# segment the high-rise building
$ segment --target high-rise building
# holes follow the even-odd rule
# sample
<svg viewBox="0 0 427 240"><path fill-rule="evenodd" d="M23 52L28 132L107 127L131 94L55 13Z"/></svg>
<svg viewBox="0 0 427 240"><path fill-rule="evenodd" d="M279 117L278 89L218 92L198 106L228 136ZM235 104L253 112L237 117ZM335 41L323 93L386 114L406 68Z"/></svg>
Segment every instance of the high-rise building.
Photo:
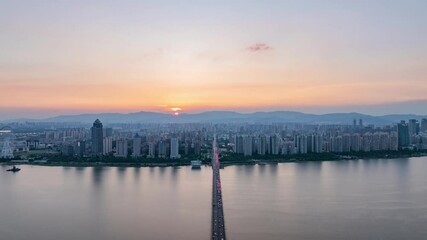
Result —
<svg viewBox="0 0 427 240"><path fill-rule="evenodd" d="M265 135L258 137L258 142L257 153L260 155L264 155L266 154L267 144L267 137Z"/></svg>
<svg viewBox="0 0 427 240"><path fill-rule="evenodd" d="M170 143L171 147L170 148L170 158L173 159L178 159L180 158L179 149L179 143L178 138L171 138Z"/></svg>
<svg viewBox="0 0 427 240"><path fill-rule="evenodd" d="M270 137L270 154L277 155L279 154L279 146L280 142L280 138L277 134Z"/></svg>
<svg viewBox="0 0 427 240"><path fill-rule="evenodd" d="M133 144L133 149L132 156L135 157L140 157L141 155L141 144L142 140L139 136L135 136L132 140Z"/></svg>
<svg viewBox="0 0 427 240"><path fill-rule="evenodd" d="M308 152L319 153L322 151L322 136L318 135L311 135L307 137L307 150Z"/></svg>
<svg viewBox="0 0 427 240"><path fill-rule="evenodd" d="M113 143L113 138L112 136L108 136L103 138L103 155L107 155L111 153L113 150L112 141Z"/></svg>
<svg viewBox="0 0 427 240"><path fill-rule="evenodd" d="M194 152L196 155L200 155L201 153L201 143L200 141L196 141L195 143L194 141Z"/></svg>
<svg viewBox="0 0 427 240"><path fill-rule="evenodd" d="M123 158L127 157L128 153L128 141L125 139L119 139L121 140L117 140L116 145L116 157L123 157Z"/></svg>
<svg viewBox="0 0 427 240"><path fill-rule="evenodd" d="M427 118L423 118L421 121L421 127L420 130L421 128L421 132L427 132Z"/></svg>
<svg viewBox="0 0 427 240"><path fill-rule="evenodd" d="M148 145L148 153L147 157L150 158L155 158L155 142L149 142Z"/></svg>
<svg viewBox="0 0 427 240"><path fill-rule="evenodd" d="M363 134L361 142L361 147L362 151L367 152L371 151L372 149L371 144L372 146L372 133L368 133L370 132Z"/></svg>
<svg viewBox="0 0 427 240"><path fill-rule="evenodd" d="M323 152L323 136L319 135L314 135L314 152L319 153Z"/></svg>
<svg viewBox="0 0 427 240"><path fill-rule="evenodd" d="M86 146L85 141L77 141L75 145L76 150L75 151L77 156L80 157L84 156L86 148Z"/></svg>
<svg viewBox="0 0 427 240"><path fill-rule="evenodd" d="M381 150L381 137L379 132L374 132L376 133L372 134L371 143L371 151L377 151Z"/></svg>
<svg viewBox="0 0 427 240"><path fill-rule="evenodd" d="M271 154L271 136L267 135L265 136L266 140L266 154Z"/></svg>
<svg viewBox="0 0 427 240"><path fill-rule="evenodd" d="M398 149L398 133L396 132L391 132L390 137L390 150L395 151L399 150Z"/></svg>
<svg viewBox="0 0 427 240"><path fill-rule="evenodd" d="M398 135L398 147L400 148L409 146L410 142L409 128L408 124L405 123L405 121L400 121L402 122L397 125Z"/></svg>
<svg viewBox="0 0 427 240"><path fill-rule="evenodd" d="M415 119L410 119L408 123L409 133L410 137L411 136L415 134L418 134L419 132L419 124L417 120Z"/></svg>
<svg viewBox="0 0 427 240"><path fill-rule="evenodd" d="M103 154L103 126L100 120L98 119L96 119L91 129L92 150L92 153L95 155L99 155Z"/></svg>
<svg viewBox="0 0 427 240"><path fill-rule="evenodd" d="M243 154L243 136L239 135L237 136L235 136L234 143L234 149L233 149L235 153L242 154Z"/></svg>
<svg viewBox="0 0 427 240"><path fill-rule="evenodd" d="M167 156L167 145L165 141L161 140L162 141L159 141L157 145L158 151L158 157L161 158L166 158Z"/></svg>
<svg viewBox="0 0 427 240"><path fill-rule="evenodd" d="M350 145L351 151L358 152L360 151L361 142L360 141L360 135L356 133L357 134L352 134L351 137L351 141Z"/></svg>
<svg viewBox="0 0 427 240"><path fill-rule="evenodd" d="M244 156L251 156L252 154L252 150L253 152L252 148L253 148L252 136L244 136L243 139L243 152Z"/></svg>
<svg viewBox="0 0 427 240"><path fill-rule="evenodd" d="M297 153L304 154L306 154L308 151L308 147L307 149L308 143L307 136L303 135L297 135L294 140L295 141L295 145Z"/></svg>
<svg viewBox="0 0 427 240"><path fill-rule="evenodd" d="M391 146L390 135L387 133L380 133L379 136L380 137L379 144L379 148L381 149L378 149L384 151L387 150L391 150Z"/></svg>
<svg viewBox="0 0 427 240"><path fill-rule="evenodd" d="M351 148L351 138L350 134L345 134L342 136L343 144L343 152L350 152Z"/></svg>
<svg viewBox="0 0 427 240"><path fill-rule="evenodd" d="M335 145L334 147L335 151L333 152L343 152L343 138L342 136L338 136L336 137L335 138Z"/></svg>

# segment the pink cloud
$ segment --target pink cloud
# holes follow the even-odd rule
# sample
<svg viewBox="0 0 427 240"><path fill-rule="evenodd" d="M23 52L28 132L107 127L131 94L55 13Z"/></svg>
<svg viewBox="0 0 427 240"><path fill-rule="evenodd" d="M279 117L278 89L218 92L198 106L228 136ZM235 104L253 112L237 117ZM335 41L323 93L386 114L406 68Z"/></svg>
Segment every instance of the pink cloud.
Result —
<svg viewBox="0 0 427 240"><path fill-rule="evenodd" d="M258 52L272 50L273 48L264 43L256 43L246 48L247 51L254 52Z"/></svg>

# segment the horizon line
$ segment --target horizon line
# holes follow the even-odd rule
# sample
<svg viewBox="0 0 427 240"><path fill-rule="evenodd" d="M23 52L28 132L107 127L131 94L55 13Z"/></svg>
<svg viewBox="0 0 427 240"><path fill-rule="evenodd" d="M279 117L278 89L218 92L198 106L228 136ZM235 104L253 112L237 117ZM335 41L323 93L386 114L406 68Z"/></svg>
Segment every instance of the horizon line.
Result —
<svg viewBox="0 0 427 240"><path fill-rule="evenodd" d="M260 113L277 113L281 112L296 113L319 116L333 114L356 114L363 115L369 117L379 117L395 115L413 115L419 117L427 117L427 114L405 113L393 113L376 115L355 111L338 111L334 112L334 111L322 113L312 113L303 111L291 110L269 110L249 111L227 110L208 110L204 111L198 111L192 112L180 111L178 115L196 115L198 114L219 112L228 113L235 113L245 115ZM138 110L140 111L118 112L97 112L93 113L89 112L84 112L72 114L62 114L46 117L22 117L16 118L0 119L0 122L27 121L39 121L48 120L53 118L64 117L68 117L88 115L92 115L115 114L125 115L141 113L153 113L174 116L178 117L180 116L174 115L175 111L162 111L156 111Z"/></svg>

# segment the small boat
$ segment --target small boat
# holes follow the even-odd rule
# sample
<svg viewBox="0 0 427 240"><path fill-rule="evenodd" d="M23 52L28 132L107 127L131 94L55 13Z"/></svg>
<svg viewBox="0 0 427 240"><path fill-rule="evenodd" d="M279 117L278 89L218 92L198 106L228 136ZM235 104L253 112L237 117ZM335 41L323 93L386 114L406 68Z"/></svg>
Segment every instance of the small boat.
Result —
<svg viewBox="0 0 427 240"><path fill-rule="evenodd" d="M17 166L12 166L14 167L5 171L16 172L17 172L21 170L22 169L15 167Z"/></svg>
<svg viewBox="0 0 427 240"><path fill-rule="evenodd" d="M191 165L193 169L197 169L201 168L201 163L203 163L199 160L193 160L192 162L191 160Z"/></svg>

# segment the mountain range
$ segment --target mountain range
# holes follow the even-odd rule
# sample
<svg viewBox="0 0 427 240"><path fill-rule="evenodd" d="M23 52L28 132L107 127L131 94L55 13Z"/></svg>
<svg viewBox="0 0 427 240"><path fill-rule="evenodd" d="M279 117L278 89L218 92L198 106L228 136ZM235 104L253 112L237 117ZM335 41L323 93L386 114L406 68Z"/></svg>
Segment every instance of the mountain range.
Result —
<svg viewBox="0 0 427 240"><path fill-rule="evenodd" d="M72 115L64 115L43 119L22 119L10 120L6 122L38 122L91 123L98 118L104 123L205 123L209 122L216 123L241 123L245 122L256 123L284 123L329 124L352 124L354 119L362 119L364 124L386 125L398 122L402 120L427 118L427 116L410 114L398 114L378 116L368 115L354 112L350 113L311 114L299 112L291 111L258 112L250 113L243 113L228 111L213 111L198 113L182 113L177 116L168 113L148 112L141 111L132 113L100 113Z"/></svg>

